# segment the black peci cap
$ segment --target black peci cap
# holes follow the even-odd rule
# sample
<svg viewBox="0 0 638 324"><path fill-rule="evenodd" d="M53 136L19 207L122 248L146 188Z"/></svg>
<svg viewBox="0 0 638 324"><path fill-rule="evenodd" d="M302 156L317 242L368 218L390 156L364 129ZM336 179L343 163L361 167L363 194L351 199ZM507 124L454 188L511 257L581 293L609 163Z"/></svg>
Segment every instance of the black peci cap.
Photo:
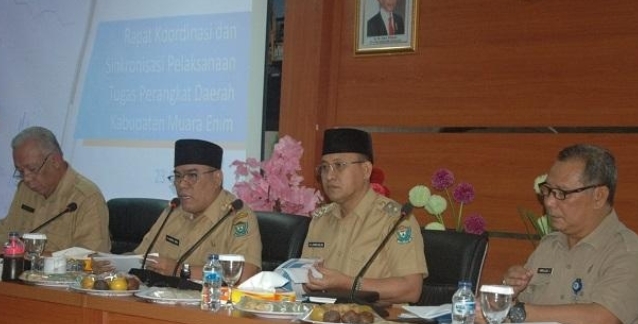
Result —
<svg viewBox="0 0 638 324"><path fill-rule="evenodd" d="M369 133L361 130L348 128L334 128L325 130L324 135L323 147L322 154L324 155L334 153L359 153L365 155L373 164L373 153L371 137Z"/></svg>
<svg viewBox="0 0 638 324"><path fill-rule="evenodd" d="M219 146L213 143L201 140L193 139L182 139L175 142L175 152L174 167L189 164L196 164L209 166L217 169L221 169L223 153L223 149Z"/></svg>

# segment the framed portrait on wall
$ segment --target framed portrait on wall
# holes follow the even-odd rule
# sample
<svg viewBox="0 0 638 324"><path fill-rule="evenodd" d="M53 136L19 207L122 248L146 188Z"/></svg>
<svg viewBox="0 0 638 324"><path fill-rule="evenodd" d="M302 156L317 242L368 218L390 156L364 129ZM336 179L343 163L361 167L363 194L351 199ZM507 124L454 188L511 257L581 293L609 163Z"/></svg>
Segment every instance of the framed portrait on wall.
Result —
<svg viewBox="0 0 638 324"><path fill-rule="evenodd" d="M355 54L378 54L390 52L413 52L416 48L416 33L418 0L356 0L356 11Z"/></svg>

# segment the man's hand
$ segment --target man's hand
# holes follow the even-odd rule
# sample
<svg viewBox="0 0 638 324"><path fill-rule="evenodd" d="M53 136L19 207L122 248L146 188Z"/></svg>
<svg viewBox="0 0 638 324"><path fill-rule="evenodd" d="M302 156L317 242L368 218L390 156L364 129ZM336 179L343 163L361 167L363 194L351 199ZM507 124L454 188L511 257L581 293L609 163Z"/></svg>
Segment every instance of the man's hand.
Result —
<svg viewBox="0 0 638 324"><path fill-rule="evenodd" d="M306 288L313 290L344 289L350 289L352 278L336 270L324 267L322 262L321 262L314 265L315 270L322 276L317 278L314 274L313 276L313 271L309 269L308 272L308 282L305 284Z"/></svg>
<svg viewBox="0 0 638 324"><path fill-rule="evenodd" d="M503 284L513 287L515 293L514 294L515 298L522 291L526 288L530 281L533 276L533 271L526 269L519 265L517 266L513 266L509 268L504 277Z"/></svg>

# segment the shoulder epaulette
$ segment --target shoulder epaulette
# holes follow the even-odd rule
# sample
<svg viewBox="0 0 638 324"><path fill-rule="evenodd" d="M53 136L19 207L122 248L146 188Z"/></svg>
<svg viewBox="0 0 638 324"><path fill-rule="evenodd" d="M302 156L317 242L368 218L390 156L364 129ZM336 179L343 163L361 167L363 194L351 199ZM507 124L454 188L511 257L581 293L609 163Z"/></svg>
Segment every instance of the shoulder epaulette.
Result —
<svg viewBox="0 0 638 324"><path fill-rule="evenodd" d="M328 203L330 204L325 204L319 207L313 211L311 215L312 215L313 218L318 218L326 214L332 210L336 204L334 203Z"/></svg>
<svg viewBox="0 0 638 324"><path fill-rule="evenodd" d="M399 216L401 212L401 205L398 203L394 201L390 200L386 201L382 201L382 208L383 212L387 214L389 216Z"/></svg>

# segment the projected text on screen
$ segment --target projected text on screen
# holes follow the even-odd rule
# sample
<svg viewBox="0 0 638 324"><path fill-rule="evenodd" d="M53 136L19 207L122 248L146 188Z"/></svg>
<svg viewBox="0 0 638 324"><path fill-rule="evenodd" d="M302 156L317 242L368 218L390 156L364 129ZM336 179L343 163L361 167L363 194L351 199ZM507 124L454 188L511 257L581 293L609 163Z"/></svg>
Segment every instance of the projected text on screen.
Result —
<svg viewBox="0 0 638 324"><path fill-rule="evenodd" d="M248 94L250 47L250 11L228 13L103 22L98 25L81 97L75 139L122 140L171 140L188 137L199 138L213 138L222 142L245 142L247 136Z"/></svg>

